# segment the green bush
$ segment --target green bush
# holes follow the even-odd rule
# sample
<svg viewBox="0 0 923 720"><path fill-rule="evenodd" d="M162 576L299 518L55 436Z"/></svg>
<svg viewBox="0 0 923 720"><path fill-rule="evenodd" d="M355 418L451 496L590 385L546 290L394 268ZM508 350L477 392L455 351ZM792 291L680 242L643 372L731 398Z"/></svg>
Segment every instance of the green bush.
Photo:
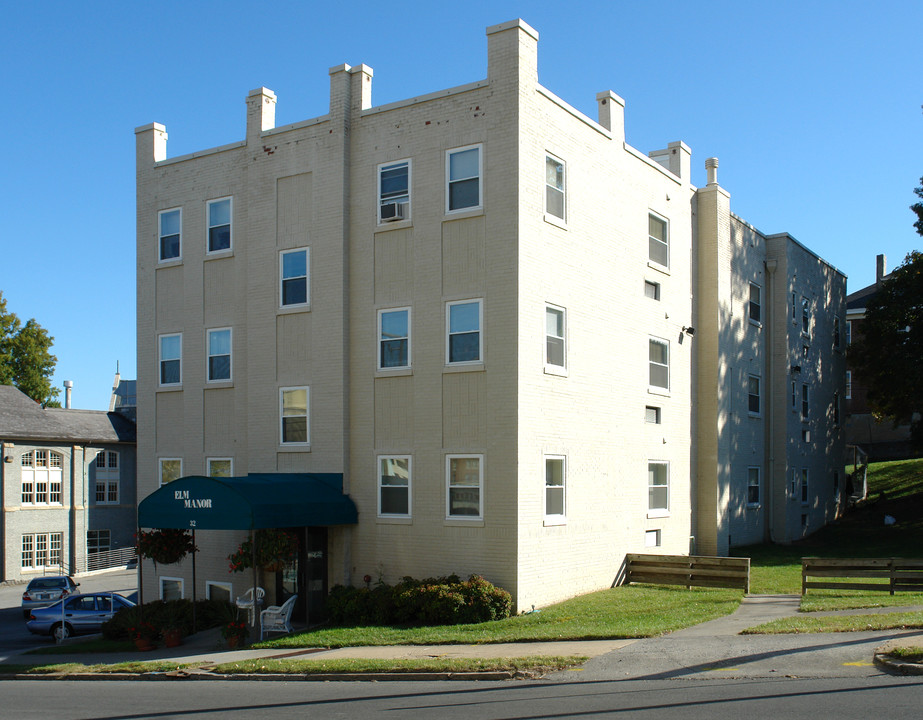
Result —
<svg viewBox="0 0 923 720"><path fill-rule="evenodd" d="M191 634L193 626L193 602L187 599L166 601L158 600L139 607L125 608L119 611L108 621L102 625L103 636L110 640L121 640L130 638L130 628L137 626L141 619L155 627L160 635L165 629L178 628L183 636ZM196 629L199 631L223 625L237 616L237 607L224 601L212 600L200 600L195 603L196 615Z"/></svg>
<svg viewBox="0 0 923 720"><path fill-rule="evenodd" d="M418 580L406 576L394 587L380 582L373 588L361 588L335 586L331 591L327 601L328 618L333 624L347 626L376 625L449 625L475 623L508 618L512 610L512 598L508 592L491 584L480 576L474 575L464 582L456 575Z"/></svg>

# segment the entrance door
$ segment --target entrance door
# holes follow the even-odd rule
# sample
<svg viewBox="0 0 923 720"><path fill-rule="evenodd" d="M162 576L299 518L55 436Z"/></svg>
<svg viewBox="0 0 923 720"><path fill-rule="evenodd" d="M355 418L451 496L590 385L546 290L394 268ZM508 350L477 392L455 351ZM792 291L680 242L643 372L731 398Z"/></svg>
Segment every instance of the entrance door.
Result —
<svg viewBox="0 0 923 720"><path fill-rule="evenodd" d="M297 558L285 564L281 572L277 574L276 589L276 596L280 604L294 593L298 595L293 612L293 620L309 625L319 622L325 617L325 607L327 592L327 527L310 527L308 528L290 528L289 530L297 535L299 548Z"/></svg>

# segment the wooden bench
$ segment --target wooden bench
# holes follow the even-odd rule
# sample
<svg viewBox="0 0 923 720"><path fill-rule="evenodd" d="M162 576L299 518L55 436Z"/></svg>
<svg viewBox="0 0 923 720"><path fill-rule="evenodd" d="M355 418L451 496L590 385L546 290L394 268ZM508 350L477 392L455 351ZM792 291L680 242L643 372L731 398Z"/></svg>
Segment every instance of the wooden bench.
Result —
<svg viewBox="0 0 923 720"><path fill-rule="evenodd" d="M808 589L838 589L888 591L892 595L897 591L923 592L923 559L913 558L828 558L806 557L802 559L802 595L805 595ZM809 581L808 577L831 578L823 581Z"/></svg>
<svg viewBox="0 0 923 720"><path fill-rule="evenodd" d="M729 557L626 554L626 583L643 583L705 587L738 588L749 594L750 578L750 559Z"/></svg>

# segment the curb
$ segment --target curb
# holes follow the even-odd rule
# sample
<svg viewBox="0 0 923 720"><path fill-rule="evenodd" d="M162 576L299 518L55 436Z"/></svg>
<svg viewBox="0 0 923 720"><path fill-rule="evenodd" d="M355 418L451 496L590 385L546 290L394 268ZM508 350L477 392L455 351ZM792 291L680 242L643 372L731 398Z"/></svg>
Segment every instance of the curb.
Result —
<svg viewBox="0 0 923 720"><path fill-rule="evenodd" d="M884 670L893 674L906 675L923 675L923 664L900 662L887 653L880 653L876 652L873 659L875 665Z"/></svg>
<svg viewBox="0 0 923 720"><path fill-rule="evenodd" d="M104 681L111 680L158 681L199 680L226 681L308 681L329 682L334 681L357 682L407 681L496 681L520 679L526 680L539 678L538 674L521 671L406 673L332 673L286 674L282 673L264 674L217 674L204 671L178 671L147 673L92 673L0 674L0 680L27 680Z"/></svg>

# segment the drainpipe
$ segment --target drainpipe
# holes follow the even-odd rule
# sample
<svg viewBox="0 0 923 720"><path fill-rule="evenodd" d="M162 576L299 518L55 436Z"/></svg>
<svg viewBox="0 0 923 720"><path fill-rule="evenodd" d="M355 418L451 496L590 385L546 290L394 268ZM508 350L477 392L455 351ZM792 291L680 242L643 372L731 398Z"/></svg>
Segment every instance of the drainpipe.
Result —
<svg viewBox="0 0 923 720"><path fill-rule="evenodd" d="M766 360L766 374L769 379L767 398L767 422L765 432L768 451L766 480L767 514L767 531L765 535L771 542L775 542L774 535L774 507L775 503L774 488L775 459L774 452L775 393L773 393L773 348L774 344L773 319L773 285L778 261L769 258L765 263L767 274L767 307L764 336L764 349Z"/></svg>

